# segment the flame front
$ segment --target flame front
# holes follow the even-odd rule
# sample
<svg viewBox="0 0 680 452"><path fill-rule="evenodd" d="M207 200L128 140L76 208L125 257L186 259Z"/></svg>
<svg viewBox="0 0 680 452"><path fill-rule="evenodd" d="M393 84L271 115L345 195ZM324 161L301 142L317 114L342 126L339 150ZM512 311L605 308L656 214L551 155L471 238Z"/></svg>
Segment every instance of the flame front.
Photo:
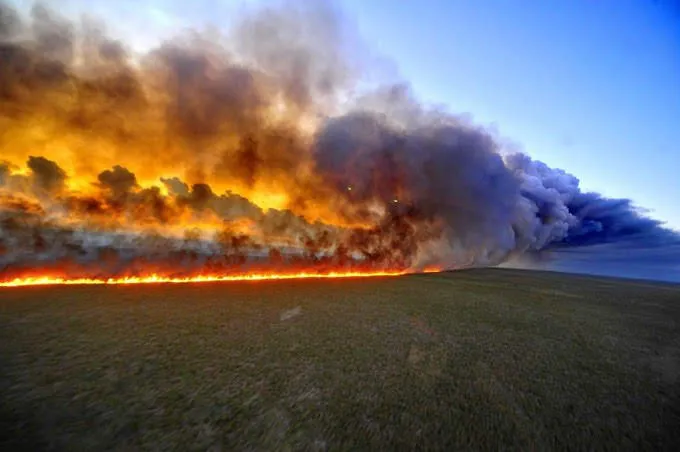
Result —
<svg viewBox="0 0 680 452"><path fill-rule="evenodd" d="M300 279L324 279L389 277L402 276L410 272L398 271L364 272L358 271L356 272L329 272L325 273L311 272L285 273L254 273L230 275L200 275L188 277L172 277L154 274L146 276L136 277L106 278L70 278L47 276L36 276L21 278L0 282L0 287L13 287L59 285L120 285L143 284L174 284L247 281L289 280ZM440 271L436 269L426 269L423 273L431 273Z"/></svg>

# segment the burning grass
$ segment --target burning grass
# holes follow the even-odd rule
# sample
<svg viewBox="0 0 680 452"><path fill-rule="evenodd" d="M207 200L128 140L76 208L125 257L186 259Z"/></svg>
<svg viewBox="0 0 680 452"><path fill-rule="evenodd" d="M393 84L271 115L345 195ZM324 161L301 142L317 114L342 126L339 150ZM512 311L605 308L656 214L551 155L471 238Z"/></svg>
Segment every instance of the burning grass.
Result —
<svg viewBox="0 0 680 452"><path fill-rule="evenodd" d="M0 287L16 287L58 285L122 285L145 284L177 284L252 281L287 280L293 279L366 278L407 275L405 271L346 271L309 272L283 273L270 272L266 273L249 273L226 275L202 275L183 277L176 277L153 274L146 276L132 276L116 278L70 278L47 276L35 276L14 278L6 281L0 281ZM437 272L439 270L425 270L425 273Z"/></svg>
<svg viewBox="0 0 680 452"><path fill-rule="evenodd" d="M679 286L505 270L477 270L393 278L272 281L252 284L31 287L0 290L0 335L1 445L3 450L146 449L302 450L489 449L547 450L552 449L670 450L678 447L680 351L677 328L680 319Z"/></svg>

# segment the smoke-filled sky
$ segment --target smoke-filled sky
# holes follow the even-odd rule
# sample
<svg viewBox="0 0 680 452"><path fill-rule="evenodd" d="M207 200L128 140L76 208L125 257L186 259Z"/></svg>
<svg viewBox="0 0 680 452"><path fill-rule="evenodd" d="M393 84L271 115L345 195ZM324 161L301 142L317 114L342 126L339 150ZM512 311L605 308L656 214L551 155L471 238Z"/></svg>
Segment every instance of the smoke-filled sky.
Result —
<svg viewBox="0 0 680 452"><path fill-rule="evenodd" d="M344 0L337 2L360 29L361 35L373 50L389 57L402 75L413 83L416 92L430 101L449 105L453 110L470 113L478 122L497 125L503 136L518 143L534 157L578 175L584 186L609 196L628 197L650 210L653 216L680 230L680 204L674 198L680 191L680 179L674 173L680 165L677 125L680 121L680 10L677 0L557 0L549 2L504 1L426 0L415 2ZM242 6L266 2L255 0L203 0L188 2L176 0L50 0L47 4L58 4L60 10L89 10L113 19L113 27L137 34L134 45L144 48L178 26L209 23L225 26ZM30 0L11 0L15 5L31 5Z"/></svg>
<svg viewBox="0 0 680 452"><path fill-rule="evenodd" d="M337 2L349 18L354 21L373 52L392 59L390 65L412 83L415 91L430 102L448 104L453 111L470 113L481 124L496 124L502 135L518 144L533 157L577 175L585 187L613 197L629 197L673 228L680 229L680 205L675 198L680 191L680 179L676 174L680 161L677 126L680 122L680 8L677 0L555 0L548 2L529 2L525 0L431 0L396 2L389 0L344 0ZM210 22L224 26L244 4L264 3L256 0L202 0L187 2L176 0L53 0L63 9L89 9L113 18L113 26L136 33L134 44L142 48L177 26ZM30 4L28 0L12 0L16 3Z"/></svg>
<svg viewBox="0 0 680 452"><path fill-rule="evenodd" d="M266 7L214 1L178 2L47 1L36 7L30 2L12 0L1 12L2 67L0 74L0 150L0 271L8 275L50 268L71 276L138 273L142 271L221 271L246 262L258 253L272 266L290 265L294 249L298 264L341 268L356 262L383 269L458 268L473 265L494 265L515 260L538 262L574 255L621 256L620 250L665 250L663 264L676 270L680 236L658 221L661 205L672 197L677 178L669 178L657 195L652 218L637 208L646 196L634 186L646 170L627 171L623 150L639 143L636 159L671 166L664 160L664 121L671 121L674 110L661 108L678 93L670 89L660 102L652 131L643 124L623 126L627 110L653 108L651 91L633 95L623 88L638 79L621 76L620 89L599 89L555 55L542 59L540 50L558 55L565 49L544 36L542 47L530 51L512 46L538 42L495 23L493 13L474 27L475 10L440 8L437 21L423 2L412 12L384 8L381 25L374 10L353 2L280 2ZM502 39L493 52L485 52L504 32L517 39ZM569 174L582 168L592 186ZM446 83L427 83L429 72L439 74ZM401 41L390 37L390 22L400 30ZM483 26L491 30L485 38L472 39ZM521 67L521 59L534 60L534 67ZM420 13L434 20L417 22ZM559 160L569 172L554 166Z"/></svg>
<svg viewBox="0 0 680 452"><path fill-rule="evenodd" d="M428 100L449 104L453 110L469 112L482 123L496 123L503 135L515 140L532 156L577 175L585 187L615 197L630 197L638 204L653 210L652 214L680 230L680 176L680 3L676 0L562 0L540 1L514 0L428 0L409 2L347 0L342 3L354 13L368 42L398 60L400 70Z"/></svg>

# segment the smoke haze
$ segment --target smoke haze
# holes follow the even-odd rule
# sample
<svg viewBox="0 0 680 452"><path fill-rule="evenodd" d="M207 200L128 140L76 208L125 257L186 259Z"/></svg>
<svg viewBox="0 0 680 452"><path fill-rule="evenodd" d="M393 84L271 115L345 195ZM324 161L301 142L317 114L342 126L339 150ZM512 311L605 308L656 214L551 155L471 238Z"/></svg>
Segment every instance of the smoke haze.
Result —
<svg viewBox="0 0 680 452"><path fill-rule="evenodd" d="M26 16L0 1L0 279L47 272L74 277L111 275L221 273L256 268L280 271L297 268L420 270L429 266L444 269L558 259L562 256L604 256L614 249L649 257L662 248L670 267L680 261L678 234L642 213L627 199L611 199L580 190L578 178L503 147L492 133L454 115L420 104L405 82L361 91L362 78L339 13L324 2L266 7L244 14L228 32L185 30L143 54L133 52L127 42L107 36L103 22L86 17L70 20L38 2Z"/></svg>

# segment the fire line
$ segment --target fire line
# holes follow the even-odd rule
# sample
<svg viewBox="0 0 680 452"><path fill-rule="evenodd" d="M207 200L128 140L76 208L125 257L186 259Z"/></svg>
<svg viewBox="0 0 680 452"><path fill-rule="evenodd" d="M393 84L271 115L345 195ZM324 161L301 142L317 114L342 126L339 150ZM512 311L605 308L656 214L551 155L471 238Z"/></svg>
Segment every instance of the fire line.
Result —
<svg viewBox="0 0 680 452"><path fill-rule="evenodd" d="M339 272L317 273L310 272L288 273L256 273L232 275L200 275L188 277L172 277L154 274L146 276L136 277L104 278L70 278L42 276L17 278L0 282L0 287L16 287L58 285L120 285L143 284L159 284L163 283L178 284L217 282L255 281L305 279L367 278L374 277L394 277L411 273L404 271L382 271L380 272ZM431 273L439 270L425 270L424 273Z"/></svg>

